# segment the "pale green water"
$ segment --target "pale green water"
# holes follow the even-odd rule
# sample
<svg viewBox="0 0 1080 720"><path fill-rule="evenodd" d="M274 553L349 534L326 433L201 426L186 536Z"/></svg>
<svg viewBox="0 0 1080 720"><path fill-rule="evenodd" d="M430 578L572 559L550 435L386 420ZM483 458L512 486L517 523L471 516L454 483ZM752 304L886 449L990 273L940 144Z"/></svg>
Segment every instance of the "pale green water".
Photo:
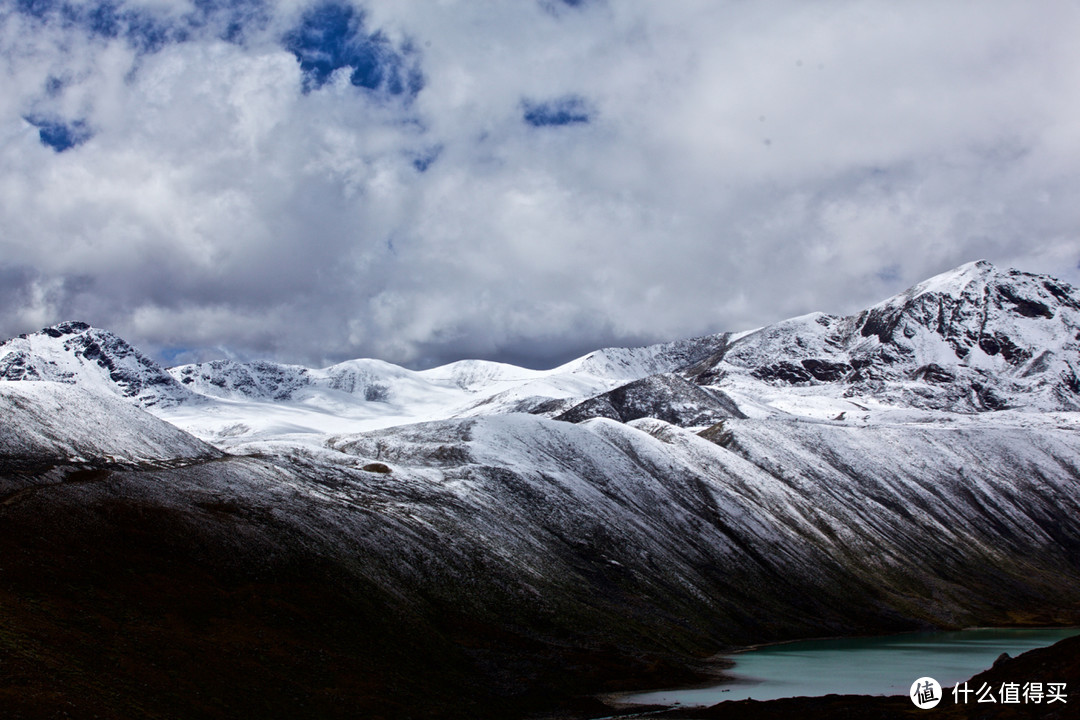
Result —
<svg viewBox="0 0 1080 720"><path fill-rule="evenodd" d="M765 700L797 696L820 696L831 694L907 695L913 681L924 676L934 677L947 692L958 682L986 669L1005 651L1014 657L1025 651L1050 645L1065 637L1080 634L1080 628L1037 628L1033 629L974 629L952 632L913 633L887 636L806 641L765 647L729 656L737 664L729 673L741 682L702 689L659 691L623 697L628 702L646 704L710 705L728 700L752 699ZM1031 678L1036 681L1055 682L1063 678Z"/></svg>

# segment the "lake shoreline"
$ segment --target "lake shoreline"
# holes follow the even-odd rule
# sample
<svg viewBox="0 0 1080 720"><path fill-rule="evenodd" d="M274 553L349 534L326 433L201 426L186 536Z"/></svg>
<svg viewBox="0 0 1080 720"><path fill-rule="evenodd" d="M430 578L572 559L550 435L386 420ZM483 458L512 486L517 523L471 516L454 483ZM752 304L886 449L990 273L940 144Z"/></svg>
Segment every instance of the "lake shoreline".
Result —
<svg viewBox="0 0 1080 720"><path fill-rule="evenodd" d="M978 687L984 682L995 688L1006 682L1040 681L1045 682L1068 682L1066 702L1050 706L956 703L949 692L945 692L942 703L933 710L934 717L944 720L1010 720L1014 718L1080 718L1080 634L1059 641L1050 646L1034 649L995 664L990 668L974 675L966 681L972 687ZM818 697L796 697L765 701L757 700L724 701L710 706L692 707L655 706L615 709L605 716L598 714L573 716L573 720L598 720L602 717L617 718L645 717L666 720L783 720L794 717L804 720L827 720L833 718L873 718L877 720L909 720L921 712L904 696L833 695ZM571 720L570 715L551 716Z"/></svg>
<svg viewBox="0 0 1080 720"><path fill-rule="evenodd" d="M657 708L669 708L709 707L716 703L699 704L692 702L672 703L660 700L656 702L630 700L630 698L666 693L678 693L697 690L713 690L719 694L750 685L760 685L764 682L728 672L737 665L737 657L746 653L804 643L887 640L908 637L915 639L958 632L1025 631L1075 631L1080 634L1080 627L1072 623L1057 625L1028 625L1015 623L1001 626L982 625L952 630L927 629L875 635L835 636L807 638L756 644L720 653L710 659L720 665L714 682L689 683L660 689L629 693L622 692L601 694L596 696L620 716L632 717L635 709L652 714L658 712ZM906 691L893 694L865 693L823 693L819 695L802 694L790 696L752 700L740 698L734 701L720 699L719 703L741 702L747 700L754 702L773 702L795 698L807 699L831 696L894 697L906 698ZM1062 640L1049 640L1048 645L1035 648L1040 649L1051 646Z"/></svg>

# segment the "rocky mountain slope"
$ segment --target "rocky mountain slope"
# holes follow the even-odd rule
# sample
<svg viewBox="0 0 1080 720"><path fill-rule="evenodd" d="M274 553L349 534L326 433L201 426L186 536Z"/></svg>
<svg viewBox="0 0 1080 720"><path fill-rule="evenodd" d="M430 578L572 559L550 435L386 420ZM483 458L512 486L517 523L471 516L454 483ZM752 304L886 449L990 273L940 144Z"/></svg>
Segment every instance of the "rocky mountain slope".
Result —
<svg viewBox="0 0 1080 720"><path fill-rule="evenodd" d="M76 384L133 399L143 407L166 407L196 400L197 396L180 385L159 365L113 333L78 322L67 322L27 335L23 335L0 343L0 381L48 381Z"/></svg>
<svg viewBox="0 0 1080 720"><path fill-rule="evenodd" d="M1074 288L1047 276L998 269L980 260L921 283L899 295L849 317L815 314L779 323L738 338L706 362L686 370L699 384L723 386L735 376L747 376L776 386L839 387L844 397L871 399L898 406L967 412L1021 407L1039 410L1076 410L1080 403L1080 296Z"/></svg>
<svg viewBox="0 0 1080 720"><path fill-rule="evenodd" d="M382 712L385 716L514 717L588 689L661 686L688 679L711 653L730 646L807 636L883 632L925 627L1080 621L1080 443L1073 428L1005 426L861 426L776 419L729 419L704 436L658 420L562 422L536 416L508 415L425 423L334 437L320 453L301 448L264 457L211 459L173 468L116 468L63 476L5 472L0 537L12 593L0 605L6 629L47 624L49 635L88 643L73 685L70 652L45 654L24 629L0 636L6 658L120 717L141 708L147 716L223 717L256 710L270 717L344 717ZM160 692L135 691L128 670L98 667L88 645L111 647L140 682L157 682ZM174 679L156 678L148 661L163 657ZM118 639L109 627L135 627Z"/></svg>
<svg viewBox="0 0 1080 720"><path fill-rule="evenodd" d="M710 426L726 418L745 417L732 400L719 390L702 388L692 384L677 374L656 374L637 380L582 402L555 417L560 420L576 422L596 417L604 417L623 422L644 418L654 418L682 426Z"/></svg>
<svg viewBox="0 0 1080 720"><path fill-rule="evenodd" d="M0 588L0 649L25 684L44 676L101 717L352 717L519 717L591 690L654 686L695 678L714 652L732 646L802 637L986 624L1080 623L1080 416L1076 409L1078 295L1063 283L975 262L851 317L807 316L757 330L630 350L603 350L546 372L471 361L419 372L365 359L317 370L266 363L210 363L164 371L106 332L71 323L4 343L0 449L0 554L8 580ZM165 421L232 452L223 456ZM102 646L116 661L103 667L93 658Z"/></svg>
<svg viewBox="0 0 1080 720"><path fill-rule="evenodd" d="M0 382L0 464L22 462L30 465L42 463L102 463L162 462L222 456L220 451L189 434L111 393L105 393L75 384L40 381L36 382Z"/></svg>

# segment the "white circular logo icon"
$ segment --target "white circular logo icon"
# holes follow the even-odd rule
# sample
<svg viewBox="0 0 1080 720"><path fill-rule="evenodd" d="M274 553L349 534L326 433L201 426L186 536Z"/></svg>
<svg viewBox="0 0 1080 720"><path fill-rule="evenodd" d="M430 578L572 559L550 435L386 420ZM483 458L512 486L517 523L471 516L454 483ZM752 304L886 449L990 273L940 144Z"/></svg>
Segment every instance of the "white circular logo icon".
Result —
<svg viewBox="0 0 1080 720"><path fill-rule="evenodd" d="M912 684L909 694L912 701L919 709L929 709L937 706L942 698L942 690L940 685L934 678L928 677L921 677Z"/></svg>

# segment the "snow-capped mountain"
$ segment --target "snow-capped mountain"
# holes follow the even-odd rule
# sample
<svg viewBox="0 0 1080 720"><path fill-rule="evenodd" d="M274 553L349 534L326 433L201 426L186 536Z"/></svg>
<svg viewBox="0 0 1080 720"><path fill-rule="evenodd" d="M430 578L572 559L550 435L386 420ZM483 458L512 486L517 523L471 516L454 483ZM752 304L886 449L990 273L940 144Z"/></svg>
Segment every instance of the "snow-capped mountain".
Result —
<svg viewBox="0 0 1080 720"><path fill-rule="evenodd" d="M227 360L180 366L167 370L177 381L199 394L226 399L287 401L311 396L310 390L334 391L353 396L356 401L388 403L422 401L426 395L448 394L445 402L475 408L479 414L505 412L535 403L577 399L655 374L667 373L707 356L717 347L723 335L638 348L611 348L599 350L550 370L537 371L502 363L477 360L463 360L427 370L413 371L379 360L361 359L348 361L320 369L264 362L241 363Z"/></svg>
<svg viewBox="0 0 1080 720"><path fill-rule="evenodd" d="M699 384L723 386L734 383L732 376L748 376L774 386L818 388L803 394L834 395L837 389L856 402L864 397L894 406L957 411L985 411L1016 407L1043 410L1074 410L1080 407L1080 296L1074 288L1047 276L1000 270L982 260L939 275L853 316L839 317L817 313L771 325L735 339L719 356L689 372Z"/></svg>
<svg viewBox="0 0 1080 720"><path fill-rule="evenodd" d="M245 363L227 360L163 369L112 333L69 322L0 344L0 377L12 380L44 379L95 385L135 400L206 440L234 448L275 439L321 443L324 436L431 420L523 412L575 421L598 416L628 420L651 416L700 428L727 416L779 414L823 418L865 416L870 411L913 409L922 411L1073 410L1080 406L1080 296L1075 289L1050 277L997 269L982 260L938 276L847 318L817 313L737 334L722 334L646 347L602 349L550 370L533 370L472 359L418 372L378 360L358 359L319 369L260 361Z"/></svg>
<svg viewBox="0 0 1080 720"><path fill-rule="evenodd" d="M144 407L167 407L193 400L197 397L178 383L156 363L122 339L108 331L95 328L80 322L66 322L35 333L13 338L0 344L0 380L12 381L35 380L61 382L113 393L135 400Z"/></svg>
<svg viewBox="0 0 1080 720"><path fill-rule="evenodd" d="M175 380L198 396L214 400L208 405L163 408L155 411L207 440L235 449L266 441L309 442L319 444L327 433L353 432L431 420L521 412L553 416L590 398L627 384L665 373L710 356L723 341L722 335L639 348L602 349L550 370L533 370L490 361L465 360L426 370L414 371L374 359L357 359L318 369L264 362L242 363L227 360L180 366L167 370ZM708 398L710 393L686 386L683 390ZM686 382L673 378L659 383ZM696 413L703 421L712 416Z"/></svg>
<svg viewBox="0 0 1080 720"><path fill-rule="evenodd" d="M189 389L206 396L221 398L244 398L283 401L290 399L294 391L307 386L310 382L308 369L294 365L286 365L261 361L243 363L231 360L219 360L210 362L176 367L167 371L177 381Z"/></svg>
<svg viewBox="0 0 1080 720"><path fill-rule="evenodd" d="M723 647L803 637L980 624L1080 623L1080 353L1080 295L1063 282L979 263L962 266L852 316L807 315L759 329L633 349L604 349L547 371L470 360L419 372L370 359L315 369L269 363L215 362L164 370L108 332L70 323L0 344L0 548L26 588L0 601L0 626L13 627L54 591L52 579L124 561L75 593L94 621L75 613L68 636L113 644L117 626L142 658L144 643L163 642L200 689L219 680L201 670L208 631L226 669L258 647L256 700L311 716L403 715L419 701L459 709L464 716L520 717L562 693L594 691L606 681L646 677L657 668L688 670ZM177 580L180 589L128 601L123 592L140 576ZM19 662L63 668L71 658L27 650ZM160 629L191 623L183 653ZM316 691L297 699L293 678L314 673ZM41 576L28 558L41 556L61 568ZM124 686L132 661L101 687ZM178 701L198 717L197 692ZM360 687L374 687L375 699L355 700Z"/></svg>

